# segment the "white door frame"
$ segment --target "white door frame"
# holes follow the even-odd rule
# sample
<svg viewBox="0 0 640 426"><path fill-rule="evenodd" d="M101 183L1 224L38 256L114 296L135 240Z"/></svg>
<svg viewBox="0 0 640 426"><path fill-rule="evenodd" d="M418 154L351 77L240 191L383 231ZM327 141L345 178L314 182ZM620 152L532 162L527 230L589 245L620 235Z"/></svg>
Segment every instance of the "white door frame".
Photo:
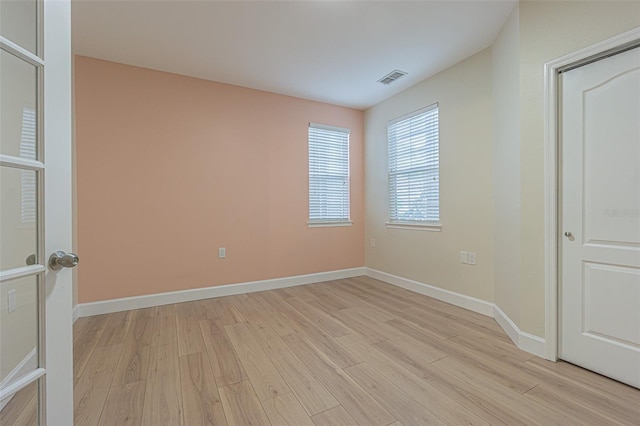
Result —
<svg viewBox="0 0 640 426"><path fill-rule="evenodd" d="M559 315L558 296L559 286L558 243L561 231L559 227L559 215L560 171L558 160L558 154L560 146L559 129L559 98L558 81L559 73L588 63L619 52L630 46L640 42L640 27L639 27L547 63L544 69L545 89L545 205L545 326L546 358L554 361L558 360L558 334Z"/></svg>

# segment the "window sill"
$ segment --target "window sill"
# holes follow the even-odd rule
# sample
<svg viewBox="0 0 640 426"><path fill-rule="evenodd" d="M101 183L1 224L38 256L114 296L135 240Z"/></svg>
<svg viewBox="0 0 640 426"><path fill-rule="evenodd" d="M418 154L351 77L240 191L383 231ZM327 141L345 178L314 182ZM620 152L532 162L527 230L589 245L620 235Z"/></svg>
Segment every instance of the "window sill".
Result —
<svg viewBox="0 0 640 426"><path fill-rule="evenodd" d="M411 222L387 222L385 227L392 229L400 229L415 230L436 232L440 232L442 228L441 223L431 223L427 224Z"/></svg>
<svg viewBox="0 0 640 426"><path fill-rule="evenodd" d="M343 222L308 222L308 227L312 228L317 227L345 227L352 226L353 222L349 221L345 221Z"/></svg>

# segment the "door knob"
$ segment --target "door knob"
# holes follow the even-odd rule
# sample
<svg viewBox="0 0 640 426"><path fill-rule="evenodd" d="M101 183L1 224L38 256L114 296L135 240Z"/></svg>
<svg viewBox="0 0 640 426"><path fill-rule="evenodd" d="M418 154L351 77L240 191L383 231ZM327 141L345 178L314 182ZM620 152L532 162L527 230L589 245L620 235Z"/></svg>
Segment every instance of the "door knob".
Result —
<svg viewBox="0 0 640 426"><path fill-rule="evenodd" d="M63 268L71 268L76 266L79 262L79 258L76 254L72 253L66 253L63 251L56 251L50 256L49 261L49 267L54 270L59 270Z"/></svg>
<svg viewBox="0 0 640 426"><path fill-rule="evenodd" d="M567 232L564 233L565 236L569 238L572 237L572 233L567 231Z"/></svg>

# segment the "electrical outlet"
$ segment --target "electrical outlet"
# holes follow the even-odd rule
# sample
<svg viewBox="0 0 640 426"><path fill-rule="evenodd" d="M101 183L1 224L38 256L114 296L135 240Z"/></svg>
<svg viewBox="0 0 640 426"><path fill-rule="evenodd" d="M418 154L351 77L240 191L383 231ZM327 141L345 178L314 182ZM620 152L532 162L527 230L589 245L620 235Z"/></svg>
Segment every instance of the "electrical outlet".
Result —
<svg viewBox="0 0 640 426"><path fill-rule="evenodd" d="M12 313L16 308L16 290L14 289L8 291L8 313Z"/></svg>
<svg viewBox="0 0 640 426"><path fill-rule="evenodd" d="M468 255L468 264L473 265L477 264L476 263L476 253L474 252L469 252Z"/></svg>
<svg viewBox="0 0 640 426"><path fill-rule="evenodd" d="M460 262L463 264L468 264L469 259L468 254L469 256L469 253L464 251L461 251L460 254Z"/></svg>
<svg viewBox="0 0 640 426"><path fill-rule="evenodd" d="M220 249L219 247L218 257L221 259L226 258L226 249L225 247L221 247Z"/></svg>
<svg viewBox="0 0 640 426"><path fill-rule="evenodd" d="M376 247L376 243L375 238L371 238L370 241L370 246L371 248L375 248Z"/></svg>

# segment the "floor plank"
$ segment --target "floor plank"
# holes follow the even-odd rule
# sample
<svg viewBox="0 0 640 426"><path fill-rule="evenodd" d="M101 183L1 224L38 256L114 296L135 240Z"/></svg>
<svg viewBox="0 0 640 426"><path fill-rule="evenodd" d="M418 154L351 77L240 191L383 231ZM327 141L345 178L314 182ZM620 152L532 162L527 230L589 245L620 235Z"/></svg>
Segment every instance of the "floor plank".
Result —
<svg viewBox="0 0 640 426"><path fill-rule="evenodd" d="M406 393L419 403L428 408L441 419L448 424L487 425L490 424L451 397L446 395L430 382L422 380L418 377L398 364L393 362L389 358L369 344L359 336L349 335L339 339L342 344L363 359L367 365L371 366L388 380Z"/></svg>
<svg viewBox="0 0 640 426"><path fill-rule="evenodd" d="M212 370L206 353L193 353L179 358L180 368L181 396L183 400L183 417L185 425L225 425L227 424L214 375Z"/></svg>
<svg viewBox="0 0 640 426"><path fill-rule="evenodd" d="M254 337L251 333L246 324L240 323L224 327L252 384L260 400L264 401L283 394L290 392L290 388L275 368Z"/></svg>
<svg viewBox="0 0 640 426"><path fill-rule="evenodd" d="M153 346L163 345L177 341L176 318L175 305L165 305L156 307L154 315L152 343Z"/></svg>
<svg viewBox="0 0 640 426"><path fill-rule="evenodd" d="M162 425L173 426L183 425L181 388L179 367L177 342L152 347L144 403L142 425L149 426L158 426Z"/></svg>
<svg viewBox="0 0 640 426"><path fill-rule="evenodd" d="M142 418L146 380L113 386L110 390L99 422L99 426L136 426L141 424Z"/></svg>
<svg viewBox="0 0 640 426"><path fill-rule="evenodd" d="M112 386L121 385L135 382L146 379L149 362L150 345L152 336L153 317L145 316L141 316L134 320L131 324L124 342L122 354L115 371Z"/></svg>
<svg viewBox="0 0 640 426"><path fill-rule="evenodd" d="M263 402L263 406L268 417L273 425L292 426L315 426L310 417L309 417L302 406L293 393L283 394Z"/></svg>
<svg viewBox="0 0 640 426"><path fill-rule="evenodd" d="M331 409L318 414L313 416L312 420L316 426L354 426L358 424L349 414L342 406L338 406Z"/></svg>
<svg viewBox="0 0 640 426"><path fill-rule="evenodd" d="M302 336L295 333L282 338L292 350L307 366L322 384L335 396L338 401L357 422L363 425L387 425L396 420L367 393L324 354Z"/></svg>
<svg viewBox="0 0 640 426"><path fill-rule="evenodd" d="M74 382L80 377L89 360L92 355L93 351L101 337L103 331L108 321L108 315L100 315L78 319L74 327L74 341L73 358Z"/></svg>
<svg viewBox="0 0 640 426"><path fill-rule="evenodd" d="M206 351L198 319L194 307L195 303L181 303L175 305L176 313L176 326L179 352L179 356Z"/></svg>
<svg viewBox="0 0 640 426"><path fill-rule="evenodd" d="M220 388L220 395L229 426L259 426L271 424L251 384L247 381L243 381L238 383Z"/></svg>
<svg viewBox="0 0 640 426"><path fill-rule="evenodd" d="M262 348L286 382L296 395L307 412L311 416L319 413L338 405L337 401L316 378L311 372L295 355L273 329L270 328L258 329L253 326L252 331L258 340Z"/></svg>
<svg viewBox="0 0 640 426"><path fill-rule="evenodd" d="M121 354L123 345L117 345L105 346L95 348L91 357L78 381L74 387L74 418L76 423L80 425L96 425L99 420L111 386L114 371Z"/></svg>
<svg viewBox="0 0 640 426"><path fill-rule="evenodd" d="M409 396L401 389L390 382L365 363L364 363L344 369L348 375L365 390L383 407L393 416L404 424L429 425L427 424L440 425L446 424L432 413Z"/></svg>
<svg viewBox="0 0 640 426"><path fill-rule="evenodd" d="M200 320L200 324L207 352L216 381L219 387L230 385L247 379L245 371L221 323L216 320Z"/></svg>

